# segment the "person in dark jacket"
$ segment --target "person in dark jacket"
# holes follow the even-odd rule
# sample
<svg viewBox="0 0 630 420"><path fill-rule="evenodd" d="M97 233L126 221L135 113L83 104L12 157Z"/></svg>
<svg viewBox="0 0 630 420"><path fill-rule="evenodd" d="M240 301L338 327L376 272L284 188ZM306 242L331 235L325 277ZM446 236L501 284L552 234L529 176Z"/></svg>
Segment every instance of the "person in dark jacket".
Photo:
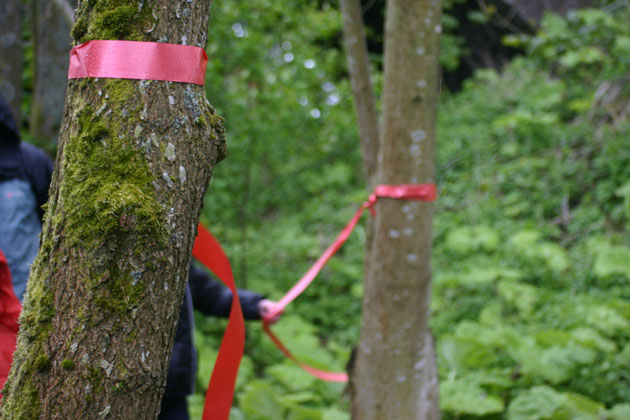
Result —
<svg viewBox="0 0 630 420"><path fill-rule="evenodd" d="M228 317L231 308L232 298L232 291L216 281L204 270L191 264L178 326L176 331L175 342L170 362L166 388L161 405L161 410L158 420L189 420L186 397L194 392L197 359L194 342L194 327L193 308L208 316ZM245 320L256 320L272 308L275 302L266 299L261 295L251 291L239 289L238 294Z"/></svg>
<svg viewBox="0 0 630 420"><path fill-rule="evenodd" d="M44 212L42 206L46 203L52 175L53 162L41 149L21 141L18 128L6 101L0 95L0 248L5 254L12 277L15 294L22 302L31 265L38 251L42 221Z"/></svg>

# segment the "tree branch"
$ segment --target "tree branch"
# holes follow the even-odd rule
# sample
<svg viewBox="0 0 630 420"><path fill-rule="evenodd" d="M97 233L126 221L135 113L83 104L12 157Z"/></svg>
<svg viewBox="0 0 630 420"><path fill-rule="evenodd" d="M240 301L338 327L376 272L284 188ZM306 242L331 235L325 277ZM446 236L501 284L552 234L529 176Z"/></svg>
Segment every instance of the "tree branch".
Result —
<svg viewBox="0 0 630 420"><path fill-rule="evenodd" d="M71 26L74 22L74 8L69 4L67 0L54 0L54 3L59 9L63 14L64 17Z"/></svg>
<svg viewBox="0 0 630 420"><path fill-rule="evenodd" d="M369 189L373 186L378 162L377 158L379 146L379 130L378 114L376 109L374 93L370 78L367 44L360 0L341 0L341 6L344 22L343 36L354 99L357 113L365 169Z"/></svg>

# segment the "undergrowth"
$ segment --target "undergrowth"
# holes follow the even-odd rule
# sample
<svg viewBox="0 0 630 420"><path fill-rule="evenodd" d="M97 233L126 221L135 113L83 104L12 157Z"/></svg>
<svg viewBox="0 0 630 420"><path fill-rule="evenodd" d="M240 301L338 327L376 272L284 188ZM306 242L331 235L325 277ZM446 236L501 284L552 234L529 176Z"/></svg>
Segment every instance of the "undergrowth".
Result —
<svg viewBox="0 0 630 420"><path fill-rule="evenodd" d="M435 217L434 260L434 294L431 324L436 339L439 361L441 406L444 419L570 420L630 419L630 268L630 153L627 142L630 130L630 8L586 9L563 17L547 14L537 35L504 40L527 51L501 71L479 70L459 93L444 93L440 106L438 152L440 196ZM305 8L289 18L278 4L260 0L265 14L243 17L241 5L216 5L210 67L209 98L227 120L230 157L216 169L203 217L225 244L241 284L276 299L293 284L336 235L365 196L351 96L340 51L320 46L340 32L337 10ZM364 227L359 228L344 249L330 263L312 287L292 305L274 329L298 357L319 367L342 370L359 333ZM233 419L341 420L350 418L342 386L316 381L280 355L256 324L249 325L246 357L240 370ZM199 392L190 402L197 416L225 323L198 316L197 343L200 351Z"/></svg>

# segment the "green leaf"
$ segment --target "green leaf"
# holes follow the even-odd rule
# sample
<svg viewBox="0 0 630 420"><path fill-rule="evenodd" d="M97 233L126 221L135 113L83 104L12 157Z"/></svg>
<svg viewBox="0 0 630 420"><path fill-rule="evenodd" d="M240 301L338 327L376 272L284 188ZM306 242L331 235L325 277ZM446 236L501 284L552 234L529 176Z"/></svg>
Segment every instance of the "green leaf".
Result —
<svg viewBox="0 0 630 420"><path fill-rule="evenodd" d="M585 346L591 347L607 353L613 353L617 351L618 347L615 342L604 337L597 332L594 328L586 327L580 327L571 331L571 335L575 341Z"/></svg>
<svg viewBox="0 0 630 420"><path fill-rule="evenodd" d="M567 347L555 346L545 349L531 344L511 351L513 356L521 365L524 373L543 378L553 384L558 384L566 381L571 378L576 368L582 365L592 362L596 358L596 353L589 349L574 345Z"/></svg>
<svg viewBox="0 0 630 420"><path fill-rule="evenodd" d="M622 198L626 197L630 197L630 180L623 185L615 190L615 195ZM629 40L630 42L630 37Z"/></svg>
<svg viewBox="0 0 630 420"><path fill-rule="evenodd" d="M618 311L610 307L602 305L592 305L587 308L587 314L586 319L588 324L610 336L620 331L627 331L630 327L630 321L619 313Z"/></svg>
<svg viewBox="0 0 630 420"><path fill-rule="evenodd" d="M472 321L464 320L458 324L455 331L455 335L458 339L478 342L488 347L494 347L501 346L504 342L504 329L499 326L493 325L483 325Z"/></svg>
<svg viewBox="0 0 630 420"><path fill-rule="evenodd" d="M322 420L323 414L323 410L320 408L314 408L302 406L294 406L290 408L288 415L285 418L288 420Z"/></svg>
<svg viewBox="0 0 630 420"><path fill-rule="evenodd" d="M195 394L188 396L187 401L188 408L191 419L201 419L203 413L204 403L204 396L200 394Z"/></svg>
<svg viewBox="0 0 630 420"><path fill-rule="evenodd" d="M520 231L510 237L509 242L513 244L516 248L520 250L529 249L533 247L539 241L542 236L540 232L531 230L523 230L525 231Z"/></svg>
<svg viewBox="0 0 630 420"><path fill-rule="evenodd" d="M558 411L558 419L577 420L600 420L604 418L605 408L603 405L592 400L585 396L574 393L565 393L565 405Z"/></svg>
<svg viewBox="0 0 630 420"><path fill-rule="evenodd" d="M351 418L350 414L336 409L326 409L323 413L322 420L350 420Z"/></svg>
<svg viewBox="0 0 630 420"><path fill-rule="evenodd" d="M540 240L541 236L540 232L536 231L527 230L521 231L512 236L509 241L516 251L528 258L544 261L549 268L555 271L561 272L566 270L570 264L565 249L554 243Z"/></svg>
<svg viewBox="0 0 630 420"><path fill-rule="evenodd" d="M479 416L496 413L501 413L504 409L504 405L502 399L497 396L488 394L484 389L464 379L448 381L440 383L440 403L441 409L450 412L457 414L469 414Z"/></svg>
<svg viewBox="0 0 630 420"><path fill-rule="evenodd" d="M561 346L562 347L567 346L571 341L573 337L568 333L564 331L560 330L545 330L535 334L536 342L543 347Z"/></svg>
<svg viewBox="0 0 630 420"><path fill-rule="evenodd" d="M487 226L480 226L470 227L466 226L451 230L448 234L446 240L446 245L449 250L464 254L480 250L488 252L496 250L500 242L499 234L493 229Z"/></svg>
<svg viewBox="0 0 630 420"><path fill-rule="evenodd" d="M480 342L467 339L462 339L450 336L444 336L439 340L438 351L441 359L444 363L444 366L448 366L453 371L458 372L465 371L471 368L490 365L494 361L496 356L493 354L489 346L486 346Z"/></svg>
<svg viewBox="0 0 630 420"><path fill-rule="evenodd" d="M312 388L315 378L304 371L298 366L294 364L288 364L292 362L287 362L284 364L274 365L266 369L266 373L282 384L286 388L291 391L297 391L308 390Z"/></svg>
<svg viewBox="0 0 630 420"><path fill-rule="evenodd" d="M623 404L618 404L614 406L608 411L608 415L610 418L610 420L626 420L630 419L630 403L621 403Z"/></svg>
<svg viewBox="0 0 630 420"><path fill-rule="evenodd" d="M549 268L555 271L560 272L564 271L568 268L569 264L568 258L564 249L560 246L556 244L546 242L540 244L537 249L536 255L545 260Z"/></svg>
<svg viewBox="0 0 630 420"><path fill-rule="evenodd" d="M605 277L614 274L622 274L628 279L630 279L630 249L624 247L612 246L613 247L604 248L597 254L593 268L593 273L599 277Z"/></svg>
<svg viewBox="0 0 630 420"><path fill-rule="evenodd" d="M509 304L517 308L522 314L527 315L531 313L535 306L538 300L538 289L534 286L522 283L520 283L513 281L506 280L499 282L497 289L500 296Z"/></svg>
<svg viewBox="0 0 630 420"><path fill-rule="evenodd" d="M604 53L598 49L593 47L585 47L578 50L571 50L566 53L560 57L559 61L562 66L569 68L573 68L579 65L597 63L605 60L606 57Z"/></svg>
<svg viewBox="0 0 630 420"><path fill-rule="evenodd" d="M547 386L537 386L517 396L510 404L507 411L507 420L551 420L555 412L563 405L565 401L564 397L553 389Z"/></svg>
<svg viewBox="0 0 630 420"><path fill-rule="evenodd" d="M465 285L480 285L485 284L492 283L498 279L501 273L500 269L492 268L487 268L479 267L475 268L468 272L457 275L457 283Z"/></svg>
<svg viewBox="0 0 630 420"><path fill-rule="evenodd" d="M298 392L296 393L290 393L282 395L278 397L278 401L284 406L288 407L292 407L299 403L320 402L321 398L316 394L312 392Z"/></svg>
<svg viewBox="0 0 630 420"><path fill-rule="evenodd" d="M246 416L257 419L272 420L283 418L283 410L276 398L277 393L268 382L260 380L254 380L249 383L244 392L241 398L241 408Z"/></svg>
<svg viewBox="0 0 630 420"><path fill-rule="evenodd" d="M626 55L630 53L630 37L626 36L620 36L616 38L614 46L615 54L622 55L622 54L626 54Z"/></svg>

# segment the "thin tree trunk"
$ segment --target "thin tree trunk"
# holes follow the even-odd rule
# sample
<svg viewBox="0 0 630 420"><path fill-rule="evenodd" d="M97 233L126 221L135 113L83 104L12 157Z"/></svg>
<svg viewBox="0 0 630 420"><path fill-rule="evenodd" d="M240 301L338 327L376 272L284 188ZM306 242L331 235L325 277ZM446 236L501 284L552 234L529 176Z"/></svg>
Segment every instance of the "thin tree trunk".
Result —
<svg viewBox="0 0 630 420"><path fill-rule="evenodd" d="M170 82L109 79L78 79L69 82L58 154L42 236L42 245L29 279L14 362L0 409L0 418L7 420L61 419L66 420L117 419L155 419L158 413L183 294L200 207L215 162L224 157L225 147L221 121L206 100L203 86ZM120 0L80 0L72 34L76 44L91 39L119 39L184 43L202 47L206 45L210 0L162 0L131 2Z"/></svg>
<svg viewBox="0 0 630 420"><path fill-rule="evenodd" d="M52 144L56 144L60 129L67 83L68 57L71 46L70 30L73 22L68 19L67 10L60 4L65 4L70 7L67 2L59 3L48 0L33 0L32 24L33 28L35 52L34 58L35 66L33 89L33 96L31 104L30 127L31 134L36 138L43 139Z"/></svg>
<svg viewBox="0 0 630 420"><path fill-rule="evenodd" d="M381 199L377 205L374 233L365 284L361 337L354 371L355 395L353 402L353 418L359 420L434 420L439 418L437 375L433 345L427 325L431 288L432 203ZM385 75L381 151L383 158L379 165L378 184L408 184L433 183L435 174L435 133L438 96L438 46L441 16L441 5L439 0L388 0L387 7L385 38Z"/></svg>
<svg viewBox="0 0 630 420"><path fill-rule="evenodd" d="M70 25L72 25L74 21L74 9L76 6L76 0L53 0L55 7L57 7L58 11L66 21Z"/></svg>
<svg viewBox="0 0 630 420"><path fill-rule="evenodd" d="M0 34L0 93L9 103L19 128L20 124L20 111L22 92L22 69L23 63L22 40L22 5L20 0L2 0L0 3L0 28L2 28Z"/></svg>
<svg viewBox="0 0 630 420"><path fill-rule="evenodd" d="M378 162L379 144L379 124L373 88L370 78L369 60L362 9L360 0L341 0L341 7L344 21L343 30L344 43L357 115L364 165L368 187L371 191L374 185Z"/></svg>

